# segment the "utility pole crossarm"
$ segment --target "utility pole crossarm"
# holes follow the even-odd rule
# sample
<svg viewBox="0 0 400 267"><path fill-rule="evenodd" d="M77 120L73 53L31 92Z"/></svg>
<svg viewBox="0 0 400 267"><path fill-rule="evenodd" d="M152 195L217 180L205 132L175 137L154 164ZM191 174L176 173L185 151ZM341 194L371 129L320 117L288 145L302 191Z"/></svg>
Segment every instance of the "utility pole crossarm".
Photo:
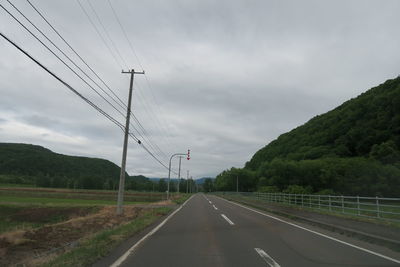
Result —
<svg viewBox="0 0 400 267"><path fill-rule="evenodd" d="M132 71L126 71L122 70L121 73L123 73L127 74L128 73L133 74L131 73L136 74L145 74L145 73L144 69L142 72L137 72L133 70L135 69L130 70Z"/></svg>

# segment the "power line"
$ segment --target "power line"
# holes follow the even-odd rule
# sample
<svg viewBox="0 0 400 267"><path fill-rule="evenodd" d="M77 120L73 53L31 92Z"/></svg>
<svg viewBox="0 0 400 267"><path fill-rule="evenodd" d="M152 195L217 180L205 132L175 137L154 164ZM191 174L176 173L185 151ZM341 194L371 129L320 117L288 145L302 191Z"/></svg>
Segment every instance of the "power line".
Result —
<svg viewBox="0 0 400 267"><path fill-rule="evenodd" d="M27 31L38 41L50 52L59 60L69 69L81 80L87 85L98 95L111 106L119 113L124 117L124 114L112 104L102 95L81 76L74 70L62 59L51 49L44 43L30 30L19 20L12 14L2 5L0 3L0 7L4 10L16 21ZM67 58L71 61L71 59L63 53ZM24 18L26 18L25 15ZM40 32L43 34L41 31Z"/></svg>
<svg viewBox="0 0 400 267"><path fill-rule="evenodd" d="M32 7L43 19L53 30L64 42L74 53L90 70L103 84L105 86L106 86L111 93L126 107L126 105L101 77L91 68L88 64L79 54L65 39L42 14L31 2L32 1L28 0L27 1Z"/></svg>
<svg viewBox="0 0 400 267"><path fill-rule="evenodd" d="M129 38L125 29L115 9L112 4L111 0L107 0L111 8L113 14L119 25L128 44L130 48L132 53L136 59L140 67L143 69L143 67L135 50L133 47L132 43ZM157 107L158 107L158 105L155 100L155 97L152 91L147 75L145 73L145 77L147 85ZM162 125L158 119L158 117L154 116L154 117L156 124L162 126ZM167 137L168 135L168 129L166 132L165 129L161 131L165 131ZM166 140L168 145L171 146L171 144ZM149 115L151 115L150 112L151 109L149 107Z"/></svg>
<svg viewBox="0 0 400 267"><path fill-rule="evenodd" d="M148 114L149 118L153 120L154 122L154 124L163 135L161 135L167 145L171 148L172 146L168 139L167 139L164 137L168 135L167 134L165 129L166 128L162 129L162 125L159 120L155 113L151 108L151 107L150 103L146 100L146 98L142 93L140 89L139 83L136 83L136 87L139 89L137 91L139 96L138 99L142 99L143 107L146 113Z"/></svg>
<svg viewBox="0 0 400 267"><path fill-rule="evenodd" d="M77 0L78 3L81 9L84 13L85 15L88 19L92 26L95 30L107 48L113 58L115 62L121 69L123 68L121 63L120 63L112 50L106 41L93 21L90 16L85 9L80 1L81 0Z"/></svg>
<svg viewBox="0 0 400 267"><path fill-rule="evenodd" d="M91 3L90 0L87 0L88 3L91 9L95 15L99 23L103 29L106 35L110 41L112 46L113 46L118 55L124 64L125 66L129 66L127 64L121 55L117 47L112 39L108 33L108 32L105 27L100 18L100 17Z"/></svg>
<svg viewBox="0 0 400 267"><path fill-rule="evenodd" d="M129 39L127 34L113 6L110 0L108 0L108 2L111 8L112 12L118 23L124 35L125 39L126 39L133 54L136 58L140 67L143 69L143 67L134 49L132 44Z"/></svg>
<svg viewBox="0 0 400 267"><path fill-rule="evenodd" d="M142 143L143 144L140 144L143 148L144 149L158 162L165 168L168 170L169 168L156 157L155 156L151 151L149 151L147 147ZM179 174L175 172L176 171L171 170L171 172L174 172L175 174Z"/></svg>
<svg viewBox="0 0 400 267"><path fill-rule="evenodd" d="M33 4L28 0L27 1L30 5L39 15L51 28L63 41L74 53L91 71L107 88L122 104L123 106L119 103L111 96L98 84L89 76L78 66L77 66L73 60L72 60L56 45L37 27L16 7L8 0L7 0L20 14L54 46L66 57L87 77L94 83L109 97L122 108L126 108L126 105L105 82L104 80L99 77L99 76L88 64L79 54L65 39L55 28ZM161 150L155 143L154 145L148 140L149 144L152 148L152 149L156 151L158 149L159 152L166 157L165 153L161 151ZM131 112L142 131L145 136L147 132L133 113ZM144 140L145 138L132 124L133 128L139 133Z"/></svg>
<svg viewBox="0 0 400 267"><path fill-rule="evenodd" d="M95 29L98 34L101 38L103 42L108 48L110 52L114 57L115 60L117 60L111 49L108 45L104 38L102 36L94 23L91 19L89 15L81 3L80 0L77 0L79 5ZM110 37L108 33L100 19L92 4L91 4L89 0L86 2L88 2L92 10L103 29L107 37L108 37L112 44L115 50L119 55L122 60L121 54ZM152 149L155 151L159 150L160 155L165 155L163 156L167 158L167 157L163 151L155 144L153 146L154 141L151 141L151 139L146 139ZM135 116L131 113L141 129L143 129L142 131L145 136L146 134L150 137L150 135L148 135L146 130L144 130L144 128L136 116ZM139 133L144 140L145 138L144 136L140 134L139 130L134 126L131 124L135 130ZM125 107L127 106L124 103Z"/></svg>
<svg viewBox="0 0 400 267"><path fill-rule="evenodd" d="M22 16L48 41L61 53L77 68L91 81L103 92L109 97L118 105L123 108L125 108L118 102L108 93L96 82L81 68L67 55L50 39L48 38L46 34L44 34L42 30L41 30L28 18L12 3L8 0L6 1ZM106 99L102 97L103 99L116 109L113 105L109 103ZM42 16L42 17L48 24L48 21ZM14 16L13 17L14 19L18 21ZM49 25L55 30L50 24ZM39 39L34 36L37 40ZM23 25L20 23L19 21L20 25ZM26 1L28 1L30 4L29 0ZM34 6L31 7L35 8ZM98 95L100 95L99 92ZM36 9L35 10L38 12ZM62 38L60 35L59 36Z"/></svg>
<svg viewBox="0 0 400 267"><path fill-rule="evenodd" d="M2 5L0 5L3 9L27 31L58 59L86 84L93 90L105 101L109 104L123 116L119 110L114 106L106 99L84 79L77 73L64 61L52 50L45 44L31 31ZM74 61L70 58L56 45L37 27L17 8L11 3L7 0L27 21L33 26L54 46L66 57L82 72L104 92L104 90L87 75L80 67L76 65ZM51 74L66 86L72 90L80 96L89 104L113 122L116 123L119 128L123 127L119 122L102 110L92 102L80 94L68 84L63 81L57 76L52 73ZM143 148L154 158L160 163L162 162L143 144ZM26 53L29 57L50 73L49 70L41 64ZM135 139L138 143L142 143L140 141L134 134L130 133L130 136ZM146 135L146 131L137 118L136 119L142 130ZM156 150L150 141L148 141L153 150ZM144 138L144 136L140 134L140 131L133 126L136 131ZM59 34L58 35L66 42L64 38ZM115 101L110 95L105 92L107 95ZM54 31L56 29L50 25ZM161 152L165 155L159 148L157 145L160 152ZM40 16L45 19L43 15ZM20 50L24 53L26 51ZM45 21L50 24L47 20ZM73 48L69 45L72 50ZM35 10L39 13L37 9ZM166 165L162 164L164 167Z"/></svg>
<svg viewBox="0 0 400 267"><path fill-rule="evenodd" d="M16 48L30 59L33 61L48 73L60 82L79 97L82 99L91 106L108 119L116 125L122 130L124 129L124 126L114 118L99 107L87 98L80 93L66 82L63 80L37 60L34 58L27 52L23 49L1 32L0 33L2 37ZM137 136L133 136L134 139L137 139Z"/></svg>
<svg viewBox="0 0 400 267"><path fill-rule="evenodd" d="M80 93L70 85L41 63L13 41L0 31L0 36L2 37L16 48L39 66L53 77L65 86L71 91L87 103L112 122L124 132L124 126L114 118L95 104L87 98ZM157 158L143 143L141 143L139 139L133 134L129 132L129 136L139 143L148 154L149 154L158 162L165 168L168 169L168 167Z"/></svg>

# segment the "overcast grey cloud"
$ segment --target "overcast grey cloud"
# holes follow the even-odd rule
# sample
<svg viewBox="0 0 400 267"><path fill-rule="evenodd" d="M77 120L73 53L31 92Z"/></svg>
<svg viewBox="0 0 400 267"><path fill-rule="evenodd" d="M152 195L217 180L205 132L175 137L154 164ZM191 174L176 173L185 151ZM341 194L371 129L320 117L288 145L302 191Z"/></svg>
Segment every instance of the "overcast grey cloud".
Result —
<svg viewBox="0 0 400 267"><path fill-rule="evenodd" d="M111 0L135 50L136 56L131 50L106 0L90 0L113 41L108 40L87 0L79 0L108 44L104 44L76 1L36 1L35 5L123 100L127 99L129 76L121 74L121 68L146 69L147 79L141 75L136 76L132 110L146 130L146 136L167 155L192 149L192 160L183 162L183 170L190 170L194 177L213 176L232 166L241 167L259 149L285 132L304 123L314 116L325 112L400 73L400 37L398 33L400 1L333 1L229 0L215 1L207 0L135 1ZM123 132L42 70L4 40L0 40L0 142L31 143L46 146L55 152L106 158L120 165ZM123 123L123 118L47 51L1 9L0 30L103 109ZM152 177L166 177L168 172L131 139L127 164L129 174L142 174ZM79 61L24 0L13 0L14 4L83 68ZM158 152L158 157L167 165L168 158ZM17 14L5 0L1 2L6 8ZM114 43L123 59L119 58Z"/></svg>

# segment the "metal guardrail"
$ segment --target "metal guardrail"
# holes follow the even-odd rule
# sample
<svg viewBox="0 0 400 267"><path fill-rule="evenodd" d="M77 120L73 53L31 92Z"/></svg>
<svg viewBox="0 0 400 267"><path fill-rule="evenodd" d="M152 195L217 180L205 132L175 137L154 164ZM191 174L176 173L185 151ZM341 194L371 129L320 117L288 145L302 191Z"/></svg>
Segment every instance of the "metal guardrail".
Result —
<svg viewBox="0 0 400 267"><path fill-rule="evenodd" d="M214 192L217 194L235 196L259 200L267 202L278 203L289 205L297 206L319 210L325 210L331 212L378 219L383 220L400 222L400 198L361 197L359 196L343 196L321 195L296 194L274 193L248 192Z"/></svg>

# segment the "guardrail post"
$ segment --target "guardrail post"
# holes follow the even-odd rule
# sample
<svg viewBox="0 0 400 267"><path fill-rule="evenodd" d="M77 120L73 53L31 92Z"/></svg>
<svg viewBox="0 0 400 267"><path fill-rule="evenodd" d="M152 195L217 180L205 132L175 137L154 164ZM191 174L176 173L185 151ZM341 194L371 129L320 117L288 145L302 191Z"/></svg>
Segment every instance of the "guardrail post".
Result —
<svg viewBox="0 0 400 267"><path fill-rule="evenodd" d="M301 205L303 208L304 203L303 199L304 197L302 193L301 196Z"/></svg>
<svg viewBox="0 0 400 267"><path fill-rule="evenodd" d="M344 197L342 194L341 199L342 209L342 213L344 213Z"/></svg>
<svg viewBox="0 0 400 267"><path fill-rule="evenodd" d="M359 196L357 196L357 210L359 216L360 214L360 205Z"/></svg>
<svg viewBox="0 0 400 267"><path fill-rule="evenodd" d="M320 197L322 196L318 195L318 208L321 209L321 198Z"/></svg>
<svg viewBox="0 0 400 267"><path fill-rule="evenodd" d="M328 196L329 210L329 211L333 210L331 208L331 197L329 194Z"/></svg>
<svg viewBox="0 0 400 267"><path fill-rule="evenodd" d="M377 211L377 217L380 218L380 212L379 203L379 199L377 195L376 198L376 203L377 209L376 207Z"/></svg>

